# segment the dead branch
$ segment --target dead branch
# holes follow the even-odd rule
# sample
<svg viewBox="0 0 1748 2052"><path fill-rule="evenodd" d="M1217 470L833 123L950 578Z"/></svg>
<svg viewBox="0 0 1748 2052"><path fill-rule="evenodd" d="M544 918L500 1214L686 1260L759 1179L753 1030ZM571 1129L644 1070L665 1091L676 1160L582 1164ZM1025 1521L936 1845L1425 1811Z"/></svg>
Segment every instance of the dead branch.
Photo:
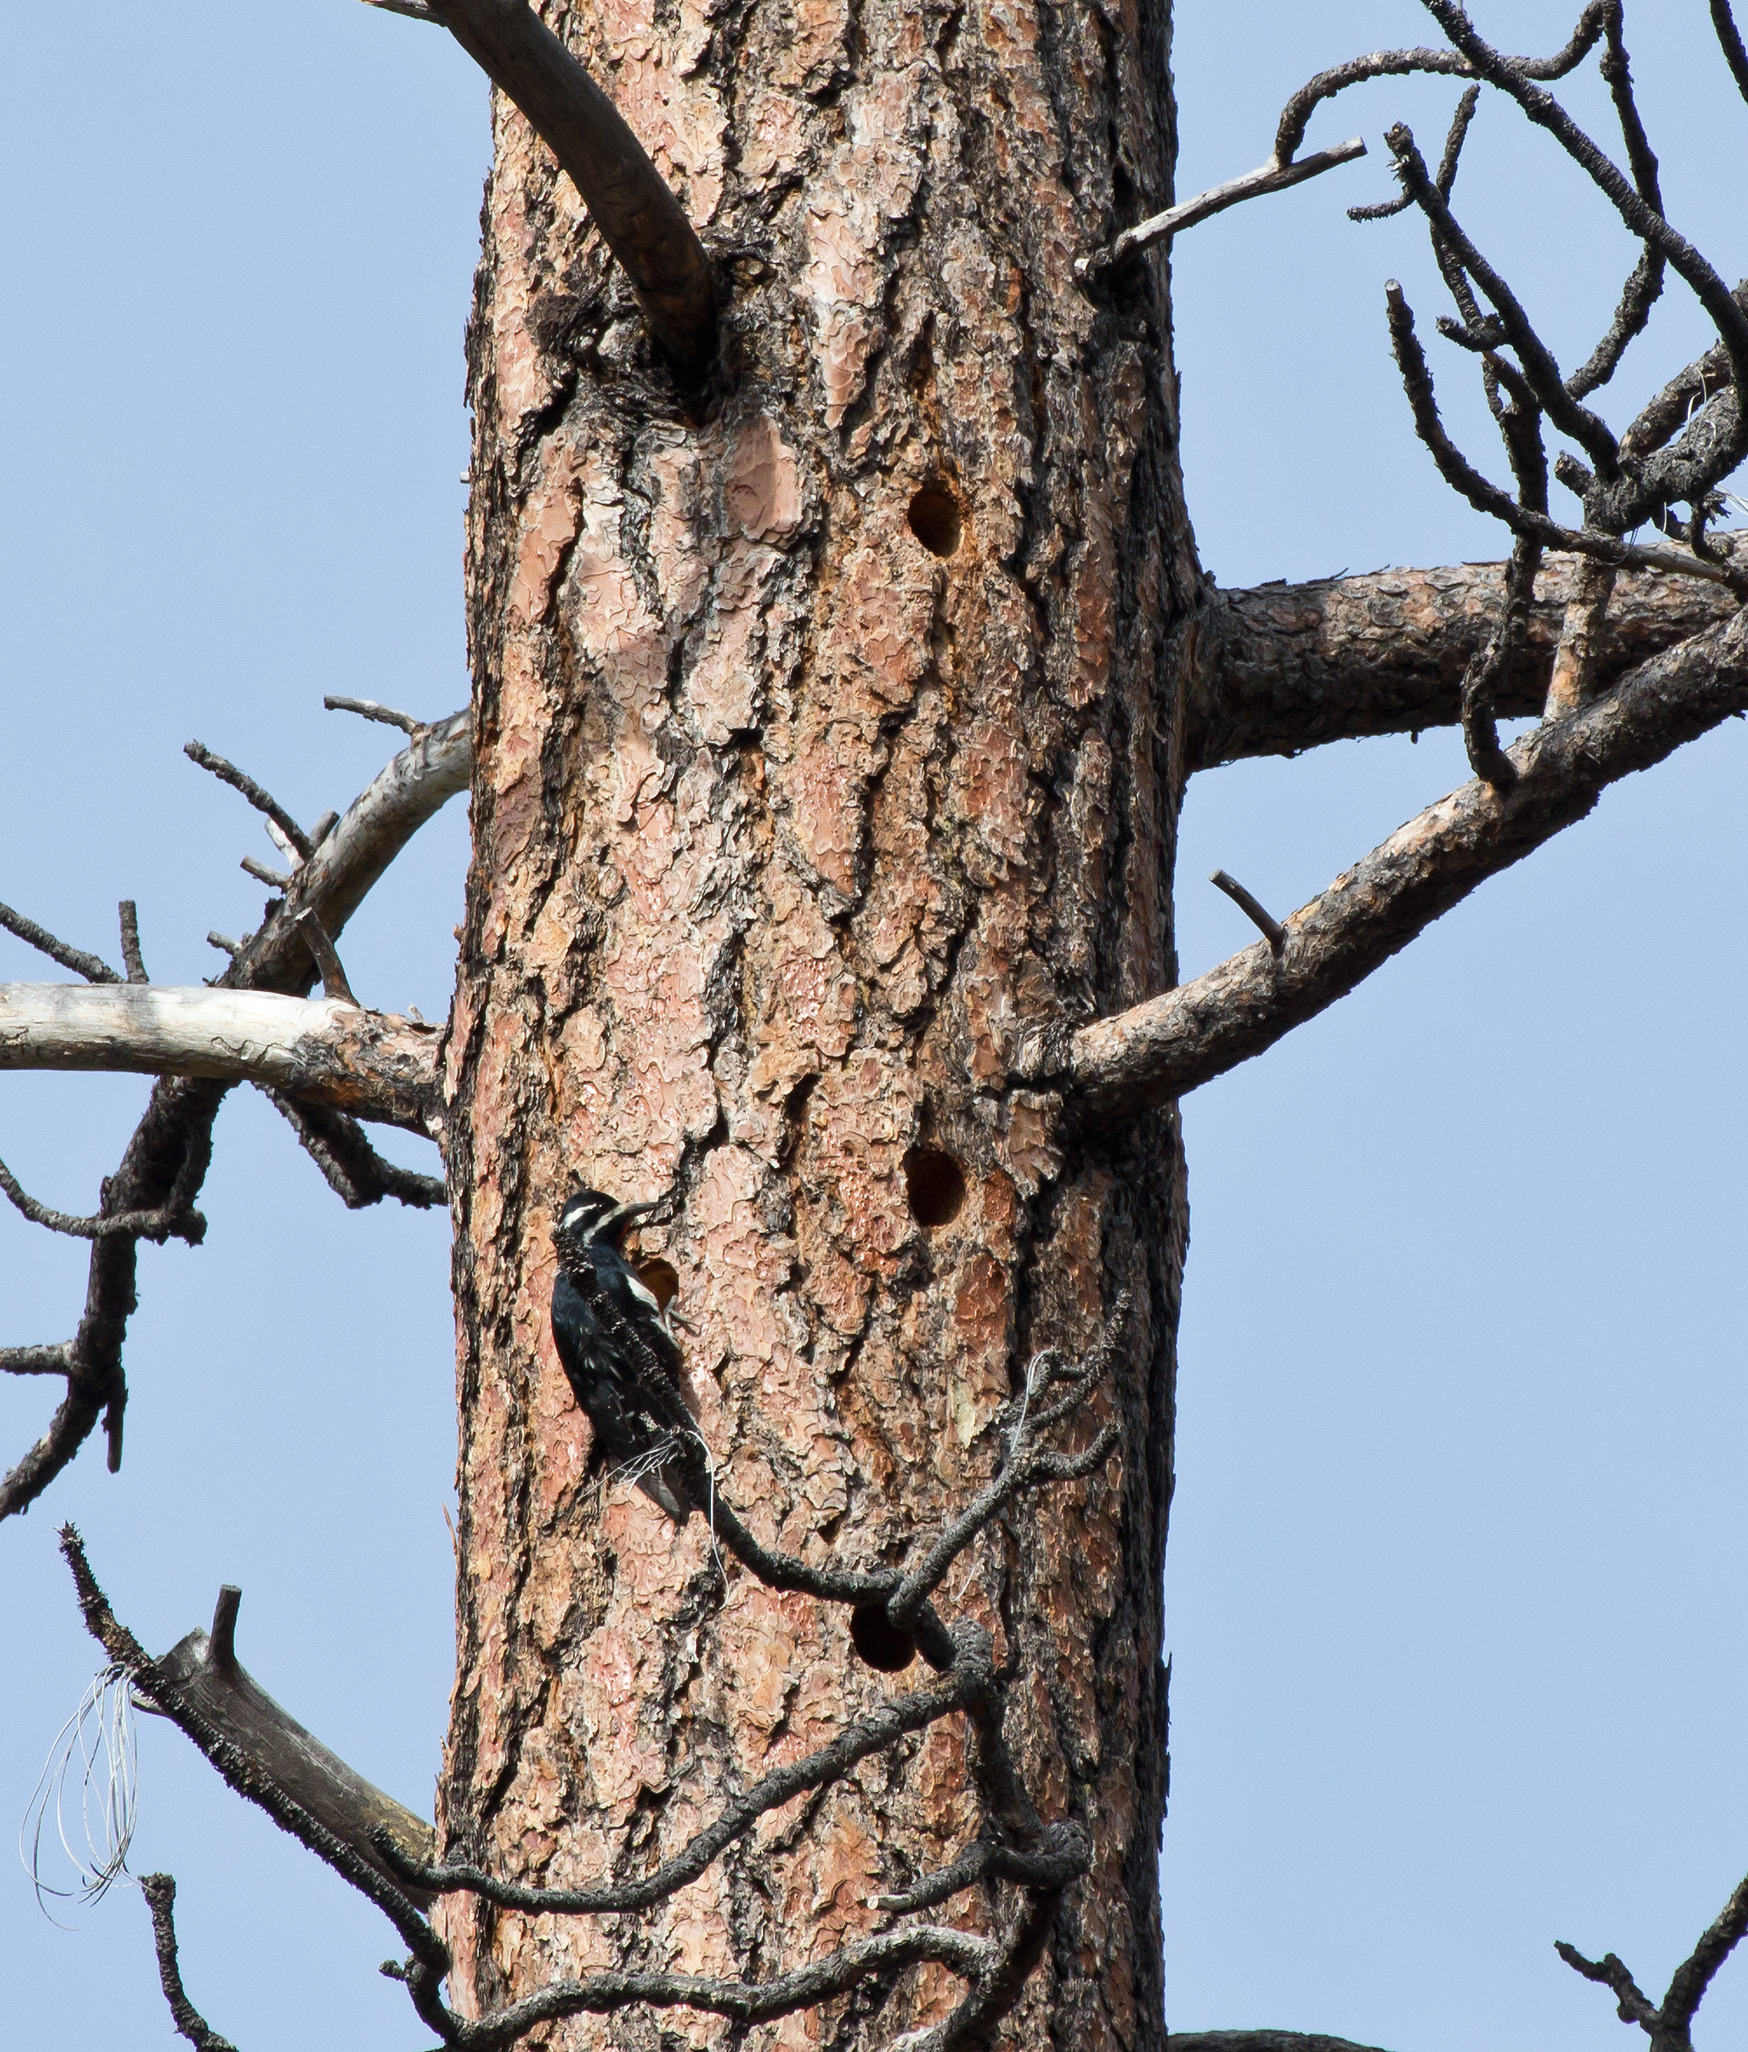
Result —
<svg viewBox="0 0 1748 2052"><path fill-rule="evenodd" d="M77 1217L43 1205L23 1190L4 1162L0 1162L0 1189L20 1213L33 1223L63 1235L90 1240L124 1236L149 1239L160 1245L173 1236L195 1247L203 1242L206 1229L206 1219L190 1205L210 1163L210 1134L203 1143L190 1147L165 1202L154 1210Z"/></svg>
<svg viewBox="0 0 1748 2052"><path fill-rule="evenodd" d="M1192 770L1268 754L1290 755L1328 742L1453 725L1460 719L1463 671L1485 646L1504 605L1504 565L1495 563L1397 570L1207 594L1185 717L1185 757ZM1596 652L1591 691L1601 691L1622 673L1728 617L1736 601L1719 587L1632 569L1618 573L1605 642ZM1534 716L1543 710L1567 612L1582 591L1588 559L1556 554L1543 561L1517 670L1501 681L1495 712L1504 717Z"/></svg>
<svg viewBox="0 0 1748 2052"><path fill-rule="evenodd" d="M331 935L336 935L415 831L467 782L471 767L471 714L464 710L426 728L390 762L321 842L294 882L288 903L272 908L260 931L241 944L219 987L230 992L273 992L300 998L312 985L309 951L294 914L313 908ZM75 1456L101 1417L105 1420L110 1471L119 1468L127 1391L122 1362L122 1345L136 1302L136 1239L125 1233L103 1235L94 1240L84 1312L68 1349L65 1395L46 1431L0 1482L0 1519L25 1510ZM159 1214L177 1189L191 1156L209 1149L212 1122L229 1084L206 1077L170 1077L159 1080L114 1175L107 1180L100 1215ZM103 983L120 983L107 965L69 950L53 957ZM37 946L42 930L23 920L11 927ZM198 1194L198 1186L186 1189L185 1209Z"/></svg>
<svg viewBox="0 0 1748 2052"><path fill-rule="evenodd" d="M262 1092L287 1121L329 1185L350 1209L367 1208L390 1196L408 1207L426 1209L448 1205L447 1189L442 1180L401 1168L376 1153L355 1118L326 1106L298 1102L271 1088Z"/></svg>
<svg viewBox="0 0 1748 2052"><path fill-rule="evenodd" d="M1166 2052L1379 2052L1379 2048L1357 2044L1341 2038L1283 2030L1265 2029L1169 2033Z"/></svg>
<svg viewBox="0 0 1748 2052"><path fill-rule="evenodd" d="M523 0L432 0L429 9L529 121L574 182L604 240L628 275L659 342L680 374L700 376L714 352L716 333L715 287L708 259L684 211L625 120L574 55Z"/></svg>
<svg viewBox="0 0 1748 2052"><path fill-rule="evenodd" d="M325 996L354 1006L358 1004L331 938L313 908L306 908L296 916L305 929L305 938L322 978Z"/></svg>
<svg viewBox="0 0 1748 2052"><path fill-rule="evenodd" d="M150 981L144 966L140 943L137 906L134 900L122 900L118 908L122 954L128 982L142 984Z"/></svg>
<svg viewBox="0 0 1748 2052"><path fill-rule="evenodd" d="M1273 953L1278 956L1285 945L1285 930L1247 889L1221 868L1210 874L1210 881L1236 904L1267 939Z"/></svg>
<svg viewBox="0 0 1748 2052"><path fill-rule="evenodd" d="M1105 250L1075 260L1075 274L1083 280L1099 277L1136 255L1243 201L1282 191L1367 154L1363 139L1355 138L1304 158L1285 162L1274 156L1266 163L1122 231Z"/></svg>
<svg viewBox="0 0 1748 2052"><path fill-rule="evenodd" d="M956 1894L995 1878L1039 1888L1063 1887L1085 1869L1090 1856L1083 1830L1073 1823L1046 1827L1036 1848L1023 1851L991 1841L981 1841L948 1867L922 1877L902 1890L874 1897L873 1906L883 1914L911 1914L939 1906Z"/></svg>
<svg viewBox="0 0 1748 2052"><path fill-rule="evenodd" d="M109 984L124 981L123 977L100 958L67 944L29 918L6 905L0 903L0 926L38 951L92 983Z"/></svg>
<svg viewBox="0 0 1748 2052"><path fill-rule="evenodd" d="M579 1888L548 1888L502 1880L469 1863L432 1864L406 1858L401 1848L380 1834L374 1839L375 1851L406 1886L437 1894L465 1891L501 1907L546 1914L620 1914L648 1909L666 1900L702 1876L726 1848L748 1834L764 1816L812 1790L840 1781L861 1761L965 1708L996 1685L987 1645L967 1633L954 1666L944 1680L884 1703L850 1723L826 1746L761 1778L674 1854L643 1879Z"/></svg>
<svg viewBox="0 0 1748 2052"><path fill-rule="evenodd" d="M1676 1969L1661 2005L1652 2004L1621 1960L1611 1952L1600 1961L1591 1961L1564 1940L1555 1944L1560 1957L1584 1978L1609 1988L1617 1999L1617 2013L1624 2022L1635 2023L1649 2035L1655 2052L1692 2052L1691 2024L1714 1976L1748 1930L1748 1879L1744 1879L1686 1960Z"/></svg>
<svg viewBox="0 0 1748 2052"><path fill-rule="evenodd" d="M1095 1122L1107 1124L1177 1097L1261 1051L1343 995L1478 885L1588 813L1609 783L1651 766L1730 716L1748 711L1748 614L1741 613L1638 667L1607 698L1525 736L1508 751L1516 781L1503 791L1476 780L1421 813L1287 921L1287 946L1279 962L1264 945L1253 946L1188 984L1074 1032L1035 1032L1020 1049L1015 1080L1059 1086Z"/></svg>
<svg viewBox="0 0 1748 2052"><path fill-rule="evenodd" d="M439 1971L447 1970L447 1953L406 1893L382 1874L373 1855L352 1849L298 1803L211 1721L197 1695L163 1663L154 1662L134 1635L118 1619L91 1571L79 1533L70 1523L60 1530L60 1548L72 1574L86 1627L114 1663L123 1668L154 1707L190 1738L232 1789L264 1810L274 1823L309 1849L388 1915L413 1954Z"/></svg>
<svg viewBox="0 0 1748 2052"><path fill-rule="evenodd" d="M64 1342L53 1345L0 1348L0 1372L22 1375L67 1375L71 1366L71 1349L69 1343Z"/></svg>
<svg viewBox="0 0 1748 2052"><path fill-rule="evenodd" d="M175 1878L163 1872L142 1876L139 1885L151 1913L161 1985L178 2033L196 2047L196 2052L237 2052L231 2042L212 2029L190 2001L181 1978L173 1913L176 1890Z"/></svg>
<svg viewBox="0 0 1748 2052"><path fill-rule="evenodd" d="M375 701L340 695L326 695L323 700L324 709L350 711L370 721L395 726L414 738L428 729L415 716L383 705ZM381 4L381 0L371 0L371 4Z"/></svg>
<svg viewBox="0 0 1748 2052"><path fill-rule="evenodd" d="M1480 511L1494 515L1515 533L1550 547L1583 554L1612 565L1652 568L1726 585L1739 596L1748 595L1748 581L1733 566L1714 564L1697 557L1631 544L1604 530L1571 530L1536 509L1522 506L1473 467L1450 440L1439 414L1430 371L1414 330L1414 320L1398 282L1390 280L1386 287L1391 341L1419 435L1447 482Z"/></svg>
<svg viewBox="0 0 1748 2052"><path fill-rule="evenodd" d="M332 998L306 999L270 992L201 987L114 985L0 984L0 1070L96 1070L260 1083L289 1094L437 1138L441 1123L435 1060L438 1030Z"/></svg>
<svg viewBox="0 0 1748 2052"><path fill-rule="evenodd" d="M220 1592L210 1633L196 1629L153 1665L157 1678L174 1686L178 1708L196 1712L257 1771L344 1844L426 1908L431 1896L391 1868L378 1850L375 1835L379 1832L411 1862L428 1859L433 1848L433 1827L360 1776L289 1715L237 1662L233 1635L242 1591L228 1584ZM137 1702L151 1714L169 1716L149 1681L140 1681Z"/></svg>
<svg viewBox="0 0 1748 2052"><path fill-rule="evenodd" d="M1729 0L1710 0L1710 14L1726 61L1744 99L1748 101L1748 53L1734 19Z"/></svg>
<svg viewBox="0 0 1748 2052"><path fill-rule="evenodd" d="M759 1982L668 1972L606 1971L579 1981L557 1982L473 2023L451 2015L447 2042L468 2052L499 2052L540 2025L585 2013L612 2013L640 2004L658 2008L685 2007L728 2017L741 2025L764 2022L817 2006L865 1982L922 1961L932 1961L965 1978L979 1978L1003 1964L990 1942L951 1927L912 1925L849 1944L809 1964Z"/></svg>
<svg viewBox="0 0 1748 2052"><path fill-rule="evenodd" d="M275 842L288 855L305 861L314 850L311 839L287 810L253 779L229 761L196 740L185 744L184 753L193 761L239 792L268 822L270 831L276 827Z"/></svg>

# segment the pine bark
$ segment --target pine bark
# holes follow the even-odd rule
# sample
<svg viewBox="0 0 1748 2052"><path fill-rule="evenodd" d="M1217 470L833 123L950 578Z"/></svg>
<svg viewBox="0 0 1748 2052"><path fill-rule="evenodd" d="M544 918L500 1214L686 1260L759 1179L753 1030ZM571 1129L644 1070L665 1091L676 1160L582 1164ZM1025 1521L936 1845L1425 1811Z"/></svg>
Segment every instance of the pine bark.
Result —
<svg viewBox="0 0 1748 2052"><path fill-rule="evenodd" d="M547 1329L554 1214L572 1180L672 1206L640 1246L677 1273L692 1387L723 1491L761 1535L802 1553L888 1563L992 1472L995 1416L1036 1347L1084 1348L1121 1288L1137 1302L1114 1404L1125 1439L1103 1473L1029 1509L964 1557L941 1607L980 1618L1018 1669L1009 1724L1041 1810L1087 1824L1095 1851L1007 2033L1016 2045L1163 2045L1156 1863L1167 1776L1160 1581L1172 1474L1173 1350L1187 1214L1175 1111L1094 1134L1013 1077L1021 1037L1128 1005L1173 983L1170 881L1198 576L1181 495L1166 267L1149 258L1092 296L1073 281L1074 256L1173 197L1168 5L1111 11L812 0L721 14L621 0L609 9L545 8L669 175L717 262L723 311L719 361L700 392L675 384L567 180L501 100L468 360L475 429L468 572L475 725L474 854L448 1063L461 1417L458 1670L438 1821L446 1845L510 1877L561 1884L642 1871L738 1785L822 1741L887 1686L851 1652L844 1615L717 1571L704 1518L676 1534L641 1492L598 1478ZM953 1721L741 1845L660 1915L611 1927L446 1905L457 2005L476 2013L561 1975L619 1962L767 1974L873 1927L870 1897L959 1852L976 1820ZM748 2033L746 2043L874 2045L945 2013L954 1985L927 1969L872 1997ZM579 2019L550 2043L654 2043L653 2023ZM722 2027L673 2014L659 2026L701 2042Z"/></svg>

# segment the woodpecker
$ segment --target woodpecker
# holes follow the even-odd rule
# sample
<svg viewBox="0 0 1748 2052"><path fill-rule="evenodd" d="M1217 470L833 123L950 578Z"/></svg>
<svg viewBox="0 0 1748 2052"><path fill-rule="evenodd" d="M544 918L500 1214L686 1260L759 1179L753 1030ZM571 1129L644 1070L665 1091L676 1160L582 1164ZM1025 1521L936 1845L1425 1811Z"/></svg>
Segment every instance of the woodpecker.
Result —
<svg viewBox="0 0 1748 2052"><path fill-rule="evenodd" d="M622 1245L626 1231L655 1205L619 1202L599 1191L577 1187L565 1201L553 1236L559 1263L551 1298L551 1325L556 1348L575 1397L593 1427L596 1454L618 1467L631 1467L638 1485L676 1524L684 1525L693 1507L677 1465L663 1456L675 1435L696 1430L675 1392L681 1387L682 1357L660 1303L627 1262ZM595 1307L604 1300L631 1327L672 1381L672 1389L650 1375L634 1350Z"/></svg>

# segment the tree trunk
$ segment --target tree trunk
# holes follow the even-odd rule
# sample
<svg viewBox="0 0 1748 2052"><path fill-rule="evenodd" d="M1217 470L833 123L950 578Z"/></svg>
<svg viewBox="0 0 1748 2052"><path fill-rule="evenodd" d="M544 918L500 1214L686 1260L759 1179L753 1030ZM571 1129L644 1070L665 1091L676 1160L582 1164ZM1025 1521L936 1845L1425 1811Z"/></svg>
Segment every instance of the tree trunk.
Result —
<svg viewBox="0 0 1748 2052"><path fill-rule="evenodd" d="M1024 1033L1130 1004L1174 981L1170 888L1195 563L1181 493L1165 264L1150 258L1092 299L1073 280L1073 257L1172 196L1168 5L1104 14L822 0L719 18L627 0L608 10L545 9L669 174L718 265L721 354L702 391L677 388L566 178L501 98L469 360L476 424L468 569L475 711L474 861L449 1059L461 1414L458 1666L439 1830L503 1875L558 1884L641 1870L753 1776L817 1744L886 1687L851 1651L843 1613L718 1572L705 1517L676 1532L642 1492L584 1471L589 1442L548 1335L553 1218L571 1181L671 1204L640 1244L677 1273L690 1378L722 1491L764 1538L811 1556L887 1563L992 1471L995 1415L1036 1347L1083 1348L1122 1287L1136 1298L1117 1388L1122 1450L1093 1480L1032 1501L961 1559L941 1607L983 1621L1018 1669L1008 1724L1041 1811L1086 1822L1094 1850L1008 2032L1024 2045L1164 2042L1156 1861L1166 1781L1160 1578L1172 1473L1173 1348L1187 1219L1176 1114L1090 1135L1008 1078ZM872 1926L871 1896L958 1852L975 1822L954 1719L742 1843L657 1916L606 1926L446 1903L455 2001L469 2014L591 1965L637 1962L764 1975ZM876 2044L945 2013L954 1985L929 1968L870 1998L750 2033L755 2042ZM647 2027L579 2019L545 2043L655 2042ZM664 2018L700 2042L720 2025Z"/></svg>

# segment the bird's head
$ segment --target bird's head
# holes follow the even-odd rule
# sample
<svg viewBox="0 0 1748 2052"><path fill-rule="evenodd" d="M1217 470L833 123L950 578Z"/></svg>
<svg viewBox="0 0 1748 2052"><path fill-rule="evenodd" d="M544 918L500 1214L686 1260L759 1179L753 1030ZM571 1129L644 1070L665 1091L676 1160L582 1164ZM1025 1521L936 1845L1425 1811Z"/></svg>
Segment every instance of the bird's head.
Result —
<svg viewBox="0 0 1748 2052"><path fill-rule="evenodd" d="M605 1193L580 1186L568 1196L559 1214L555 1235L561 1246L567 1243L580 1249L603 1244L618 1250L627 1231L636 1220L657 1207L654 1203L620 1203Z"/></svg>

